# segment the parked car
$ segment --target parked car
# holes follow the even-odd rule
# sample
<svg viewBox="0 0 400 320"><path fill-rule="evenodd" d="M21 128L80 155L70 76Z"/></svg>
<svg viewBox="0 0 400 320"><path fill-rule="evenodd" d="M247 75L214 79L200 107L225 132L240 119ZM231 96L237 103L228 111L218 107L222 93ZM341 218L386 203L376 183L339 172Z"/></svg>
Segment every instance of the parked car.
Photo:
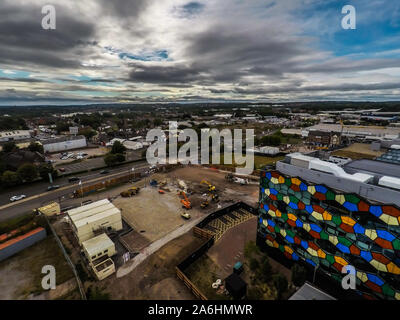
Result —
<svg viewBox="0 0 400 320"><path fill-rule="evenodd" d="M111 173L107 170L104 170L100 171L100 174L106 174Z"/></svg>
<svg viewBox="0 0 400 320"><path fill-rule="evenodd" d="M72 182L76 182L82 180L80 178L76 177L71 177L67 180L71 183Z"/></svg>
<svg viewBox="0 0 400 320"><path fill-rule="evenodd" d="M19 201L27 197L25 196L27 195L17 195L19 196L14 196L10 198L10 201L13 202Z"/></svg>
<svg viewBox="0 0 400 320"><path fill-rule="evenodd" d="M58 185L51 185L53 186L49 186L47 189L47 191L51 191L59 189L61 187Z"/></svg>
<svg viewBox="0 0 400 320"><path fill-rule="evenodd" d="M65 172L66 171L65 168L59 168L58 170L61 172Z"/></svg>

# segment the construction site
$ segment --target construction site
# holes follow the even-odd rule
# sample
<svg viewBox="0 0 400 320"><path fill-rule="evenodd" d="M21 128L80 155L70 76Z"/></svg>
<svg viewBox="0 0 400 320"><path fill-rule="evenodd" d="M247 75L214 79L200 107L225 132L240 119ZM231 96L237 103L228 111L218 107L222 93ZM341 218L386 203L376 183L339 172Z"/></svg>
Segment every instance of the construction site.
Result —
<svg viewBox="0 0 400 320"><path fill-rule="evenodd" d="M256 220L253 214L248 211L239 210L214 220L214 213L235 205L241 201L255 208L258 198L258 177L237 177L231 172L198 166L176 166L168 169L160 168L152 172L118 180L116 184L111 181L84 189L77 189L75 193L84 205L61 212L52 217L52 224L76 268L85 290L92 287L107 291L111 299L146 299L150 297L160 299L190 299L197 297L177 275L176 266L200 247L212 237L219 241L228 230L241 224L253 230L256 226ZM196 225L208 221L206 226L200 230ZM248 236L253 238L253 232L249 232Z"/></svg>

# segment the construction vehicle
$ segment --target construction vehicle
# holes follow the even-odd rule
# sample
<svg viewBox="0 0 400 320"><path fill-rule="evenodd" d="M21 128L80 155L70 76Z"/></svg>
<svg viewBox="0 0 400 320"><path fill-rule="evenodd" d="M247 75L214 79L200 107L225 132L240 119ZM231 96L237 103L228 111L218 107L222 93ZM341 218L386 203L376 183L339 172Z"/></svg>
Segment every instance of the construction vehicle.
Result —
<svg viewBox="0 0 400 320"><path fill-rule="evenodd" d="M203 180L202 179L201 184L207 184L209 188L209 192L216 192L216 186L211 184L211 183L205 180Z"/></svg>
<svg viewBox="0 0 400 320"><path fill-rule="evenodd" d="M181 204L182 202L183 208L184 208L188 210L192 208L191 203L187 196L185 192L181 191L180 194L185 199L181 199Z"/></svg>
<svg viewBox="0 0 400 320"><path fill-rule="evenodd" d="M211 200L215 202L219 202L219 195L214 193L210 193Z"/></svg>
<svg viewBox="0 0 400 320"><path fill-rule="evenodd" d="M200 206L201 206L202 209L204 209L208 207L209 205L209 201L207 200L203 202L202 202Z"/></svg>
<svg viewBox="0 0 400 320"><path fill-rule="evenodd" d="M133 187L125 191L121 192L120 196L121 195L123 197L131 197L138 194L140 190L141 189L137 187Z"/></svg>
<svg viewBox="0 0 400 320"><path fill-rule="evenodd" d="M237 183L243 185L249 184L249 180L248 179L240 178L239 178L235 176L231 173L228 173L225 177L225 179L231 182Z"/></svg>
<svg viewBox="0 0 400 320"><path fill-rule="evenodd" d="M181 215L181 217L187 220L191 219L191 215L185 212L184 211Z"/></svg>

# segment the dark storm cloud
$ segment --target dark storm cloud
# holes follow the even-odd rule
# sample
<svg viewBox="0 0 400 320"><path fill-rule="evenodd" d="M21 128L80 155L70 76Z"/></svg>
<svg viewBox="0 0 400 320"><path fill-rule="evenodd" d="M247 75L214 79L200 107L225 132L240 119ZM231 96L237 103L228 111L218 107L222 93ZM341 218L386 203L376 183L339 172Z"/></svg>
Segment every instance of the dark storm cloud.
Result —
<svg viewBox="0 0 400 320"><path fill-rule="evenodd" d="M383 90L400 89L400 83L376 83L366 84L344 83L346 84L332 85L327 85L293 86L289 85L269 86L262 88L258 88L246 89L238 87L231 91L232 92L237 94L254 95L272 94L277 93L300 92L298 93L305 92L330 91L338 92L349 91L370 91Z"/></svg>
<svg viewBox="0 0 400 320"><path fill-rule="evenodd" d="M191 66L186 66L182 65L180 66L144 66L138 67L131 71L129 76L130 80L137 82L151 83L156 84L179 84L192 83L197 81L202 78L200 69L197 69Z"/></svg>
<svg viewBox="0 0 400 320"><path fill-rule="evenodd" d="M1 45L0 56L0 63L5 64L15 64L16 62L61 68L66 67L78 67L79 63L72 53L76 49L84 50L97 45L95 38L95 29L93 25L84 21L77 16L75 12L69 12L68 9L61 6L56 6L57 14L57 26L56 30L44 30L41 26L41 22L44 15L41 14L41 7L32 5L16 6L7 1L0 3L0 41Z"/></svg>
<svg viewBox="0 0 400 320"><path fill-rule="evenodd" d="M101 3L107 13L123 18L136 18L145 10L149 3L149 0L100 0Z"/></svg>
<svg viewBox="0 0 400 320"><path fill-rule="evenodd" d="M0 82L14 82L31 83L38 83L47 82L45 81L40 79L30 78L14 78L0 77Z"/></svg>
<svg viewBox="0 0 400 320"><path fill-rule="evenodd" d="M293 66L289 71L297 73L305 73L303 72L312 73L336 73L364 71L374 70L378 69L387 68L395 68L400 66L400 59L396 58L390 59L375 59L355 60L333 59L323 63L317 63Z"/></svg>
<svg viewBox="0 0 400 320"><path fill-rule="evenodd" d="M212 86L218 83L232 83L239 82L245 77L259 75L275 79L284 77L285 70L296 67L292 59L299 55L305 55L308 51L294 39L290 40L263 34L252 35L218 26L214 26L207 31L186 37L186 54L192 62L186 65L172 66L158 66L158 67L142 65L140 70L133 70L130 74L130 80L148 83L172 84L180 82Z"/></svg>

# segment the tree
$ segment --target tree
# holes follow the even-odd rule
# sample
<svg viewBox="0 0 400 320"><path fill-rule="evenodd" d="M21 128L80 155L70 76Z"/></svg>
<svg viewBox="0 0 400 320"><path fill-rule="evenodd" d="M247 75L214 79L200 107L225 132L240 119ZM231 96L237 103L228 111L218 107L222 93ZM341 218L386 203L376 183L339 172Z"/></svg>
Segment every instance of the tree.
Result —
<svg viewBox="0 0 400 320"><path fill-rule="evenodd" d="M47 181L49 181L49 173L51 173L53 179L55 179L58 175L58 174L57 170L54 170L53 166L50 164L41 164L38 168L38 173L41 178Z"/></svg>
<svg viewBox="0 0 400 320"><path fill-rule="evenodd" d="M292 281L295 286L298 287L302 286L305 282L306 281L307 273L306 269L300 265L296 264L292 266Z"/></svg>
<svg viewBox="0 0 400 320"><path fill-rule="evenodd" d="M80 131L79 130L79 134L83 135L85 136L87 140L89 140L96 135L96 131L95 131L90 128L85 128L87 129L84 129Z"/></svg>
<svg viewBox="0 0 400 320"><path fill-rule="evenodd" d="M288 282L286 278L281 274L277 274L273 276L273 282L278 294L278 299L281 299L282 295L287 291L288 287Z"/></svg>
<svg viewBox="0 0 400 320"><path fill-rule="evenodd" d="M33 142L32 141L28 147L28 150L32 152L38 152L42 154L44 153L44 149L42 145L38 143Z"/></svg>
<svg viewBox="0 0 400 320"><path fill-rule="evenodd" d="M269 262L269 260L267 256L264 256L259 271L259 276L262 281L267 282L271 280L272 268Z"/></svg>
<svg viewBox="0 0 400 320"><path fill-rule="evenodd" d="M126 147L120 142L119 141L115 141L112 147L111 154L121 154L125 152L126 151Z"/></svg>
<svg viewBox="0 0 400 320"><path fill-rule="evenodd" d="M250 266L251 270L255 271L256 270L260 267L260 264L258 260L254 258L251 258L250 261Z"/></svg>
<svg viewBox="0 0 400 320"><path fill-rule="evenodd" d="M162 125L163 123L163 121L161 119L157 118L155 120L154 118L153 125L156 127L158 127Z"/></svg>
<svg viewBox="0 0 400 320"><path fill-rule="evenodd" d="M109 153L104 157L104 161L107 166L112 166L117 164L120 163L124 162L126 160L124 155L122 154L115 154Z"/></svg>
<svg viewBox="0 0 400 320"><path fill-rule="evenodd" d="M124 155L120 153L116 154L116 161L120 163L125 161L126 159Z"/></svg>
<svg viewBox="0 0 400 320"><path fill-rule="evenodd" d="M2 184L7 187L10 187L18 185L21 183L21 180L19 176L16 172L10 171L5 171L2 176L1 179Z"/></svg>
<svg viewBox="0 0 400 320"><path fill-rule="evenodd" d="M24 181L28 182L32 182L33 181L38 177L38 173L36 167L32 164L27 163L20 166L17 171L18 176Z"/></svg>
<svg viewBox="0 0 400 320"><path fill-rule="evenodd" d="M15 142L10 141L10 142L5 143L3 146L3 150L5 153L9 153L13 151L18 148L15 143Z"/></svg>
<svg viewBox="0 0 400 320"><path fill-rule="evenodd" d="M104 158L104 161L107 166L112 166L118 163L117 158L118 157L114 154L110 153L111 154L107 154Z"/></svg>
<svg viewBox="0 0 400 320"><path fill-rule="evenodd" d="M278 136L272 135L274 136L265 136L260 139L262 145L265 146L279 146L281 143L281 138Z"/></svg>

